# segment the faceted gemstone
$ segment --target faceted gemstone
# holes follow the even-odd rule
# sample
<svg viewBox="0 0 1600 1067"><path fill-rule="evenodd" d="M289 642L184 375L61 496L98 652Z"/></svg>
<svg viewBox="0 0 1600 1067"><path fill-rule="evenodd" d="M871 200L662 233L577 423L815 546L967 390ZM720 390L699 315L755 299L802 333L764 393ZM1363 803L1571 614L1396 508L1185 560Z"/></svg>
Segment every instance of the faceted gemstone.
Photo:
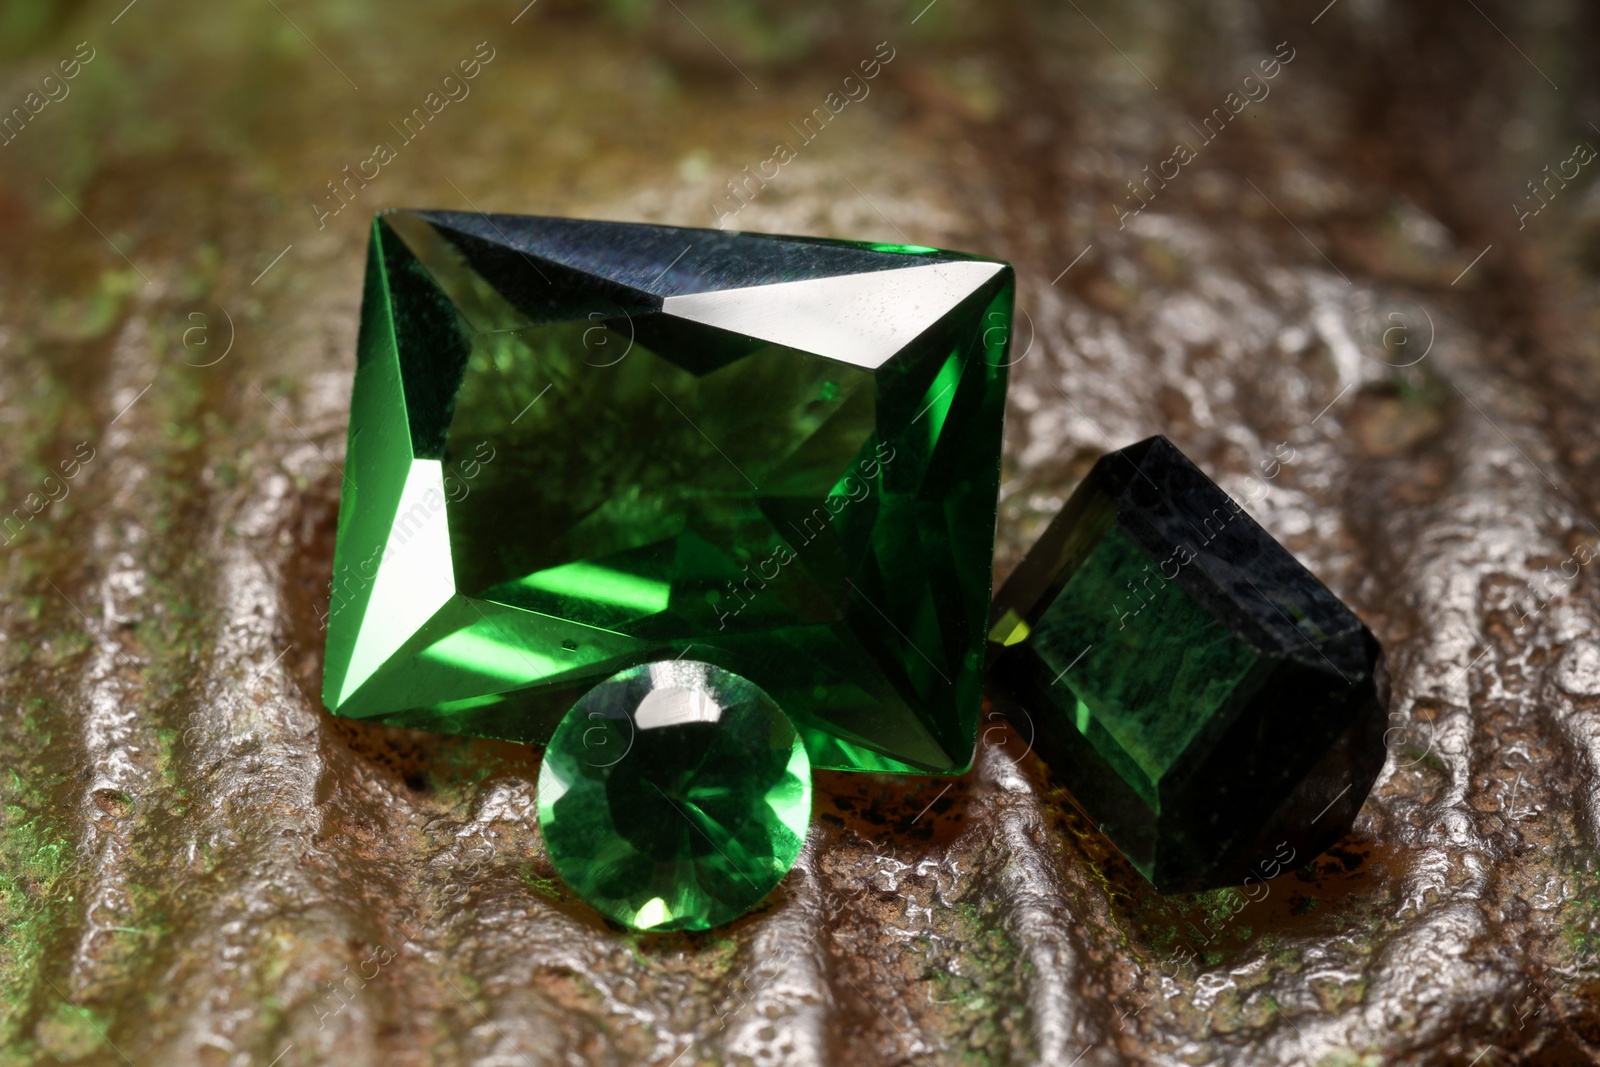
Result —
<svg viewBox="0 0 1600 1067"><path fill-rule="evenodd" d="M753 908L784 878L803 846L810 814L810 764L799 734L775 702L753 683L715 666L690 660L672 660L631 667L602 682L575 704L556 730L545 753L538 785L538 815L547 850L561 878L591 906L616 922L641 930L699 930L729 922Z"/></svg>
<svg viewBox="0 0 1600 1067"><path fill-rule="evenodd" d="M627 665L691 653L759 683L793 716L818 766L955 772L971 762L978 717L997 492L1013 273L1006 264L933 249L533 217L401 211L376 218L371 238L328 627L324 701L338 715L544 744L565 710L589 687Z"/></svg>
<svg viewBox="0 0 1600 1067"><path fill-rule="evenodd" d="M1388 692L1379 643L1351 611L1164 437L1156 436L1102 457L996 596L990 633L993 690L1081 806L1140 871L1162 892L1211 888L1274 875L1306 863L1347 833L1384 760L1383 731Z"/></svg>

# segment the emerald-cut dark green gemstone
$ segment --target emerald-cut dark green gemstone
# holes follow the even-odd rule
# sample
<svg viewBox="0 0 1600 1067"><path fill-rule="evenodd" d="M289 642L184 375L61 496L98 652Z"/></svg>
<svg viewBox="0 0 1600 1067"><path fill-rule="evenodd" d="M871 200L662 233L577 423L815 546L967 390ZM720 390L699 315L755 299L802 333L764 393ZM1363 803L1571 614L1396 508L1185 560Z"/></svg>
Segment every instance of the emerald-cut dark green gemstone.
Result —
<svg viewBox="0 0 1600 1067"><path fill-rule="evenodd" d="M1163 892L1219 887L1303 865L1347 833L1384 760L1383 729L1388 692L1379 643L1351 611L1163 436L1103 456L997 595L990 634L993 688L1086 812L1145 876Z"/></svg>
<svg viewBox="0 0 1600 1067"><path fill-rule="evenodd" d="M643 665L620 672L585 694L558 726L545 753L538 784L538 817L548 854L561 878L591 906L614 921L643 931L700 930L732 921L758 904L790 870L806 837L810 810L810 765L799 734L771 698L747 680L708 664L680 659Z"/></svg>
<svg viewBox="0 0 1600 1067"><path fill-rule="evenodd" d="M337 714L429 729L544 743L564 712L589 687L625 666L687 653L752 679L793 716L817 765L833 768L954 772L969 764L976 737L997 494L1013 273L1005 264L935 250L616 223L403 211L378 217L372 230L328 628L324 702Z"/></svg>

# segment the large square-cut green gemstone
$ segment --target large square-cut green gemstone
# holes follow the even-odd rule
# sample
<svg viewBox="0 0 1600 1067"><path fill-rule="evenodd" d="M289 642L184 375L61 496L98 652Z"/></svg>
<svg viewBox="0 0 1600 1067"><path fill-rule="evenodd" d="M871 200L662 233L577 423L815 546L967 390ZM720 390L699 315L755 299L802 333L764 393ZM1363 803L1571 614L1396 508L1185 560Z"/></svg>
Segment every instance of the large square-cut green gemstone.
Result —
<svg viewBox="0 0 1600 1067"><path fill-rule="evenodd" d="M1379 645L1357 616L1164 437L1153 437L1101 458L997 595L994 609L992 685L1081 806L1145 876L1163 891L1209 889L1303 865L1348 831L1382 764L1387 689Z"/></svg>
<svg viewBox="0 0 1600 1067"><path fill-rule="evenodd" d="M328 625L324 701L334 713L402 725L543 743L578 695L621 668L687 653L752 679L794 718L818 767L955 772L970 763L976 732L995 517L1013 279L1007 264L930 249L565 219L397 211L373 223Z"/></svg>

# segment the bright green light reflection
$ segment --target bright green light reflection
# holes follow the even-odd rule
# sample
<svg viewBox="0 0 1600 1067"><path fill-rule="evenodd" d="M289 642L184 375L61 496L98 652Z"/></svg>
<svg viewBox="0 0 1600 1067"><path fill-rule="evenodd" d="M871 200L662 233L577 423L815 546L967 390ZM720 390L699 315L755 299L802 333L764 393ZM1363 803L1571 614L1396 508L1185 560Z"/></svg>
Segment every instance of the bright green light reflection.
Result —
<svg viewBox="0 0 1600 1067"><path fill-rule="evenodd" d="M646 578L583 561L578 561L539 571L520 579L516 584L524 588L602 602L651 614L666 610L670 601L671 582Z"/></svg>

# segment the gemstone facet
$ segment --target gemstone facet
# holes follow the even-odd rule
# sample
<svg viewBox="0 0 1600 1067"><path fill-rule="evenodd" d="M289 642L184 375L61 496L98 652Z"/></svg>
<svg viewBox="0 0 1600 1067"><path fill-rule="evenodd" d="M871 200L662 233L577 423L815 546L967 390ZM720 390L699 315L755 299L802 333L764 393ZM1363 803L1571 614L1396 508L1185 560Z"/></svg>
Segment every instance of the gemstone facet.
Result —
<svg viewBox="0 0 1600 1067"><path fill-rule="evenodd" d="M991 630L992 688L1079 804L1141 872L1162 892L1219 887L1303 865L1347 833L1384 760L1387 679L1378 642L1353 613L1172 444L1159 435L1102 457L996 596Z"/></svg>
<svg viewBox="0 0 1600 1067"><path fill-rule="evenodd" d="M956 772L971 762L980 700L1013 283L1007 264L929 249L577 220L399 211L375 219L369 256L328 627L324 701L334 713L419 728L542 743L581 692L623 667L688 651L761 684L793 717L819 767Z"/></svg>
<svg viewBox="0 0 1600 1067"><path fill-rule="evenodd" d="M628 668L598 685L578 702L559 725L546 750L538 784L538 816L547 851L561 878L583 899L607 917L631 928L656 931L704 929L731 921L754 907L780 882L801 851L810 814L810 763L797 731L772 699L749 681L707 663L677 659Z"/></svg>

